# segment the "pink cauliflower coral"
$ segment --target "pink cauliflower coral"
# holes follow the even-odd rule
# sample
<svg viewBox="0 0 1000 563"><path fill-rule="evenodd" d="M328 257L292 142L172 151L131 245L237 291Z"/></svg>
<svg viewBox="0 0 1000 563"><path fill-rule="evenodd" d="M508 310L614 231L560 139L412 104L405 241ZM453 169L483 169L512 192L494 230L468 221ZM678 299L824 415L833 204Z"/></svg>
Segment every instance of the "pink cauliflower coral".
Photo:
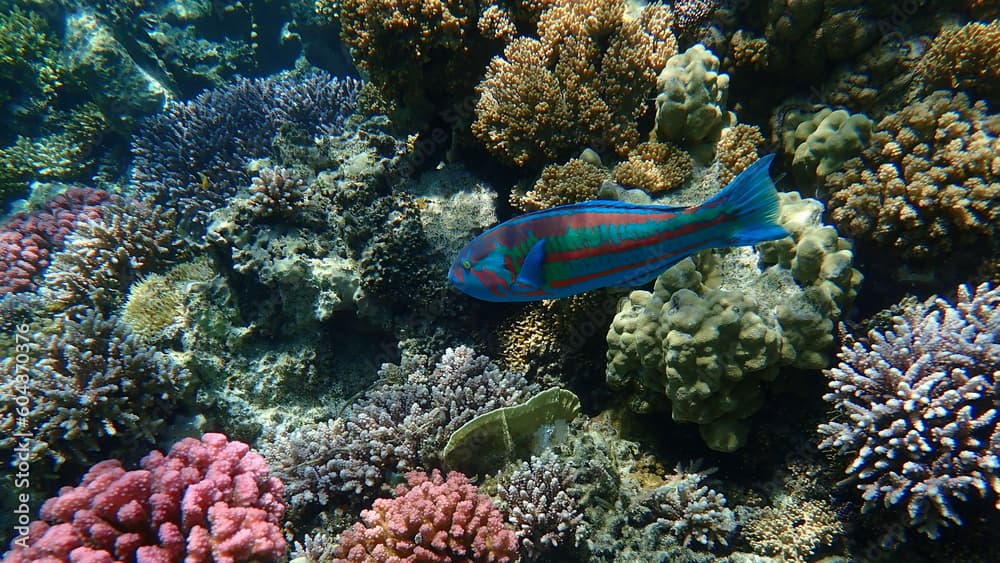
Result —
<svg viewBox="0 0 1000 563"><path fill-rule="evenodd" d="M15 548L6 555L4 563L55 563L66 561L77 563L113 563L139 561L143 563L273 561L284 555L287 546L279 526L285 509L282 499L283 485L280 480L267 476L269 470L262 456L249 450L249 445L236 441L230 442L224 435L208 433L199 440L187 438L175 444L167 457L155 450L141 460L142 470L125 471L118 460L104 461L93 466L77 487L64 487L58 496L47 501L41 509L41 520L32 522L25 547L15 538Z"/></svg>
<svg viewBox="0 0 1000 563"><path fill-rule="evenodd" d="M75 228L76 222L99 219L101 211L101 205L113 197L107 192L92 188L72 187L48 201L42 208L32 212L16 214L0 227L0 296L11 292L30 291L35 289L34 278L48 266L50 253L62 248L64 240Z"/></svg>
<svg viewBox="0 0 1000 563"><path fill-rule="evenodd" d="M429 476L419 471L406 474L408 485L399 485L394 499L377 499L372 509L361 512L362 520L340 536L335 552L338 562L358 562L375 561L399 563L415 563L510 562L518 560L517 543L514 532L503 527L503 515L488 496L479 493L463 474L451 471L446 479L436 470Z"/></svg>

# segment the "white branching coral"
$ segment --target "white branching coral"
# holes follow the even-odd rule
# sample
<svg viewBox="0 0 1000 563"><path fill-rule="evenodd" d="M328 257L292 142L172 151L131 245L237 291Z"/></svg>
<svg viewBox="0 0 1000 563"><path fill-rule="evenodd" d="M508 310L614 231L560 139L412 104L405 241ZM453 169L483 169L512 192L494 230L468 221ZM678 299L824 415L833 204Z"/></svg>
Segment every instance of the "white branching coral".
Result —
<svg viewBox="0 0 1000 563"><path fill-rule="evenodd" d="M906 308L893 321L893 331L871 331L866 340L847 342L840 354L840 366L826 371L832 392L824 396L840 416L818 428L824 439L819 446L855 456L845 471L863 494L865 510L900 505L906 508L911 524L931 537L937 537L939 527L962 523L954 501L965 501L974 495L996 501L1000 493L1000 289L983 284L973 290L959 286L955 305L939 298Z"/></svg>

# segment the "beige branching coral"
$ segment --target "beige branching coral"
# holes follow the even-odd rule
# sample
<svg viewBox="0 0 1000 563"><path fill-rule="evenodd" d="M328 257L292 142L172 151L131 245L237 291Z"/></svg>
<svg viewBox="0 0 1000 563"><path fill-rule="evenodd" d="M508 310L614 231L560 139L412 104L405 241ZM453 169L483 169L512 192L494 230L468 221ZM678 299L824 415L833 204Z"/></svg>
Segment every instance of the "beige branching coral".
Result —
<svg viewBox="0 0 1000 563"><path fill-rule="evenodd" d="M813 560L813 556L818 547L831 544L837 537L844 535L843 526L837 518L833 508L827 501L798 498L794 496L785 495L777 499L774 505L761 509L744 527L743 533L756 553L775 557L790 563L802 563Z"/></svg>
<svg viewBox="0 0 1000 563"><path fill-rule="evenodd" d="M1000 220L1000 116L988 114L986 104L981 101L971 103L966 94L937 91L924 99L882 119L862 155L845 163L843 172L830 175L827 180L833 217L843 231L853 236L871 239L878 245L890 248L905 260L917 262L947 255L955 249L979 241L996 240Z"/></svg>
<svg viewBox="0 0 1000 563"><path fill-rule="evenodd" d="M741 172L755 162L760 156L758 148L763 145L765 140L759 128L751 125L740 124L722 130L720 139L716 146L716 161L719 167L718 179L721 184L726 185Z"/></svg>
<svg viewBox="0 0 1000 563"><path fill-rule="evenodd" d="M639 141L637 121L647 106L655 85L657 73L676 50L676 41L670 31L671 15L667 6L653 4L633 13L622 0L560 1L541 14L538 24L538 39L524 37L513 40L505 49L502 57L494 58L477 90L480 94L472 131L490 152L516 166L539 165L566 157L588 146L624 157Z"/></svg>
<svg viewBox="0 0 1000 563"><path fill-rule="evenodd" d="M988 24L978 23L970 23L960 27L945 29L934 40L923 58L921 70L925 80L931 86L944 87L986 97L993 101L1000 101L1000 20L994 20Z"/></svg>
<svg viewBox="0 0 1000 563"><path fill-rule="evenodd" d="M671 190L683 184L691 175L693 167L693 160L685 151L670 143L650 143L641 144L629 154L629 159L616 165L612 172L614 180L623 186L639 188L651 194L657 194Z"/></svg>
<svg viewBox="0 0 1000 563"><path fill-rule="evenodd" d="M510 204L521 211L532 211L572 203L596 199L599 187L608 177L608 170L579 159L573 159L564 164L547 166L543 169L541 176L530 190L523 194L513 191L510 196Z"/></svg>

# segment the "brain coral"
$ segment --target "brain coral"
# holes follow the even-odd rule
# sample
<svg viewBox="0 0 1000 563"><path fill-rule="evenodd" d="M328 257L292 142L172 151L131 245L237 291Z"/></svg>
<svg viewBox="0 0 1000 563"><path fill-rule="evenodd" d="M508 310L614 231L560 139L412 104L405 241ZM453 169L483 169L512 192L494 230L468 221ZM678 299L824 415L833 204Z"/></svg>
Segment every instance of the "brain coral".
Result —
<svg viewBox="0 0 1000 563"><path fill-rule="evenodd" d="M827 177L832 216L842 230L852 236L871 240L881 247L890 248L904 260L919 261L945 256L959 248L968 248L973 242L995 240L1000 218L1000 117L988 113L984 101L971 102L965 94L939 91L882 119L878 124L869 146L860 156L845 163L844 171Z"/></svg>
<svg viewBox="0 0 1000 563"><path fill-rule="evenodd" d="M763 404L762 382L774 379L781 365L816 369L827 365L827 353L833 345L834 323L852 302L862 275L852 267L851 245L831 227L821 224L822 204L816 200L802 199L794 192L781 195L780 222L792 236L760 245L758 251L748 247L719 252L704 252L684 260L660 275L652 291L634 291L623 300L608 332L607 382L631 395L630 407L644 413L668 398L673 420L699 423L702 437L713 450L732 451L743 445L750 427L745 420Z"/></svg>
<svg viewBox="0 0 1000 563"><path fill-rule="evenodd" d="M826 371L831 391L823 398L834 406L837 417L819 427L822 448L833 449L852 458L845 471L864 497L864 512L881 507L905 509L910 524L932 537L938 537L939 527L962 523L955 504L968 501L973 495L995 502L1000 495L1000 419L997 408L1000 403L1000 289L983 284L976 288L959 287L954 305L940 298L905 306L889 331L870 331L866 340L849 339L840 352L840 365Z"/></svg>
<svg viewBox="0 0 1000 563"><path fill-rule="evenodd" d="M507 45L502 57L495 57L488 66L485 77L476 90L481 94L475 109L476 119L472 126L473 134L495 155L517 166L534 165L565 158L588 146L626 156L639 140L637 122L656 83L656 72L676 50L676 42L670 31L671 17L669 7L652 3L635 16L627 11L625 2L618 0L597 0L575 1L561 0L540 15L537 39L522 36Z"/></svg>

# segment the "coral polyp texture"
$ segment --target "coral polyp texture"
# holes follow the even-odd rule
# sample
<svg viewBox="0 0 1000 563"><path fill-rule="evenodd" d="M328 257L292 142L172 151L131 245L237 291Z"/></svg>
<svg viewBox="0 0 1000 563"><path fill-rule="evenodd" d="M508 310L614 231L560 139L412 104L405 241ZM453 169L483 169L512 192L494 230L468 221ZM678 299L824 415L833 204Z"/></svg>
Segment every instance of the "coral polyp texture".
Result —
<svg viewBox="0 0 1000 563"><path fill-rule="evenodd" d="M169 356L139 341L131 331L114 317L106 317L90 310L78 320L57 320L50 333L40 332L31 338L37 345L37 361L27 370L9 358L0 365L4 377L0 390L5 405L0 414L0 424L5 437L0 443L0 450L8 451L18 444L13 432L18 429L33 432L30 451L31 460L46 456L57 466L67 461L82 464L92 463L101 452L121 452L143 443L151 443L184 397L192 378L190 373L173 362ZM15 411L14 398L22 391L36 400L27 413Z"/></svg>
<svg viewBox="0 0 1000 563"><path fill-rule="evenodd" d="M513 207L523 211L534 211L560 205L575 203L596 199L598 195L598 190L602 183L610 178L606 169L577 158L570 160L564 164L550 164L543 169L540 176L531 189L524 193L511 191L510 202Z"/></svg>
<svg viewBox="0 0 1000 563"><path fill-rule="evenodd" d="M269 476L266 462L245 443L228 440L225 435L209 433L200 439L186 438L174 445L166 456L155 450L141 460L141 469L126 471L118 460L107 460L94 465L83 477L78 487L63 487L58 496L50 499L41 507L40 519L32 522L25 547L16 547L3 558L6 563L56 563L63 561L106 563L129 561L206 563L277 562L285 553L286 543L280 529L285 508L282 498L283 488L280 480Z"/></svg>
<svg viewBox="0 0 1000 563"><path fill-rule="evenodd" d="M821 180L830 174L839 170L845 161L859 155L870 139L873 124L871 119L862 114L851 114L844 110L833 110L828 107L813 113L797 111L788 112L782 119L782 141L785 153L792 155L792 168L798 185L814 183L818 177Z"/></svg>
<svg viewBox="0 0 1000 563"><path fill-rule="evenodd" d="M342 130L345 120L355 109L361 82L350 78L334 78L320 70L300 75L290 73L257 80L242 79L227 87L205 92L189 102L170 102L164 111L147 119L132 143L132 189L156 203L170 205L178 210L182 223L198 234L203 230L207 213L224 206L238 190L250 185L251 177L247 169L250 160L271 156L276 137L291 130L307 139L318 133L334 134Z"/></svg>
<svg viewBox="0 0 1000 563"><path fill-rule="evenodd" d="M389 473L400 473L426 466L435 460L453 432L477 416L498 408L512 405L529 397L534 390L521 375L503 372L485 356L477 356L471 348L463 346L446 351L431 372L405 357L400 366L389 366L383 369L383 379L390 377L403 383L379 385L368 392L341 417L301 427L273 437L265 448L265 453L274 460L276 473L286 482L291 507L296 510L313 504L326 505L331 502L355 502L375 496L386 484Z"/></svg>
<svg viewBox="0 0 1000 563"><path fill-rule="evenodd" d="M589 147L601 152L624 157L640 140L637 121L647 108L647 100L653 93L657 74L668 58L676 52L676 41L670 30L672 19L669 8L661 4L650 4L633 14L621 0L563 1L543 11L538 23L538 38L520 37L508 44L503 54L490 61L484 80L476 87L479 94L472 131L493 155L516 166L539 165L564 159Z"/></svg>
<svg viewBox="0 0 1000 563"><path fill-rule="evenodd" d="M961 525L960 506L978 496L994 504L1000 495L1000 379L1000 289L984 284L974 288L959 286L954 304L938 297L906 307L892 320L892 330L868 332L867 338L849 341L841 350L839 366L826 371L831 391L823 398L833 406L839 418L819 426L820 447L848 456L847 479L861 491L865 510L898 510L909 523L931 537L938 537L940 526Z"/></svg>
<svg viewBox="0 0 1000 563"><path fill-rule="evenodd" d="M461 473L451 471L446 478L435 469L430 475L420 472L407 473L407 484L397 487L395 499L376 499L372 508L361 512L362 521L342 534L334 551L337 562L398 561L402 563L473 561L504 563L518 561L517 540L513 531L504 527L504 519L500 510Z"/></svg>
<svg viewBox="0 0 1000 563"><path fill-rule="evenodd" d="M670 141L686 145L705 143L714 144L718 139L723 127L735 121L726 108L729 79L728 75L719 71L719 59L701 44L696 44L682 53L670 57L656 79L656 120L655 139L662 141Z"/></svg>
<svg viewBox="0 0 1000 563"><path fill-rule="evenodd" d="M18 213L0 226L0 296L13 292L30 291L36 289L38 279L50 262L52 253L61 250L67 237L74 232L78 224L100 218L103 205L111 199L111 195L103 190L79 187L73 187L48 201L39 209L28 213Z"/></svg>
<svg viewBox="0 0 1000 563"><path fill-rule="evenodd" d="M651 412L668 400L673 420L699 423L702 437L713 450L732 451L742 446L748 436L750 416L763 405L763 384L774 379L782 365L808 369L825 368L834 342L835 323L851 305L862 277L853 267L851 244L821 222L823 207L817 200L801 199L795 192L782 194L779 222L791 236L750 248L703 252L680 262L659 276L652 292L637 290L619 302L618 311L607 334L607 382L628 394L630 407L639 412Z"/></svg>
<svg viewBox="0 0 1000 563"><path fill-rule="evenodd" d="M932 87L946 87L984 97L994 103L1000 102L1000 20L994 20L988 23L973 22L962 26L945 29L934 39L922 60L921 73L925 81Z"/></svg>
<svg viewBox="0 0 1000 563"><path fill-rule="evenodd" d="M1000 121L982 101L972 102L966 94L939 91L884 118L877 124L869 146L858 157L845 162L843 171L827 177L826 186L830 193L831 214L840 229L851 236L869 240L906 261L917 264L950 255L959 250L970 250L973 256L986 254L997 238L1000 215Z"/></svg>

